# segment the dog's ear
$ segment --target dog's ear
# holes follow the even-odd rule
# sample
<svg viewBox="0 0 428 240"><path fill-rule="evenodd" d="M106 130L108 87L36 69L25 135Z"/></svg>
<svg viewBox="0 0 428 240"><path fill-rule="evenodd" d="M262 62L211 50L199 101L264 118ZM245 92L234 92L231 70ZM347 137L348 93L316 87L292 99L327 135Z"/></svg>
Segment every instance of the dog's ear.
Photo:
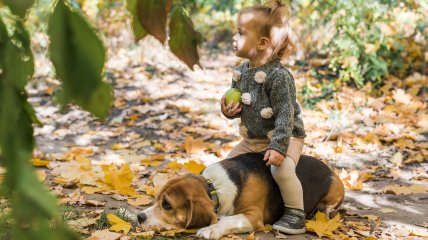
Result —
<svg viewBox="0 0 428 240"><path fill-rule="evenodd" d="M211 225L218 222L218 219L216 214L214 211L212 203L209 202L202 198L197 198L195 199L188 199L186 204L187 206L187 215L186 224L185 228L188 229L199 228Z"/></svg>

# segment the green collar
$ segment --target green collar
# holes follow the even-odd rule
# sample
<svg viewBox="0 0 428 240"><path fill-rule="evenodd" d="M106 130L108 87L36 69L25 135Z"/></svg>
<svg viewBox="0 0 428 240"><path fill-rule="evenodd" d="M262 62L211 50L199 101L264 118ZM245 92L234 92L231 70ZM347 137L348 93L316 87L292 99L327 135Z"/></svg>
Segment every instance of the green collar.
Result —
<svg viewBox="0 0 428 240"><path fill-rule="evenodd" d="M220 208L219 198L218 197L217 192L214 186L213 185L212 180L208 179L206 179L207 187L208 185L207 191L208 195L212 201L214 205L214 212L217 214Z"/></svg>

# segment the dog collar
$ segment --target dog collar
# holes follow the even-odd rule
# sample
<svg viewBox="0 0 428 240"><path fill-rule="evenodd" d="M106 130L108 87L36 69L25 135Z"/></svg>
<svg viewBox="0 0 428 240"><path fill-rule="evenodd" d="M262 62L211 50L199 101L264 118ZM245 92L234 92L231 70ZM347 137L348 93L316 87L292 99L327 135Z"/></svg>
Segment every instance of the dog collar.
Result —
<svg viewBox="0 0 428 240"><path fill-rule="evenodd" d="M218 197L217 192L212 182L212 180L208 179L206 179L206 184L207 182L208 187L207 191L208 195L214 204L214 212L217 214L220 208L219 198Z"/></svg>

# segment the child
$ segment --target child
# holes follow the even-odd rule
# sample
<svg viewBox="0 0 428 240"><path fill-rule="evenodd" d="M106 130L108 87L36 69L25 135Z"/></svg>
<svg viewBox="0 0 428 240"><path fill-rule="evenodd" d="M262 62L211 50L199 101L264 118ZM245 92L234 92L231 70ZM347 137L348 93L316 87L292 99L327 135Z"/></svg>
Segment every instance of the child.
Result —
<svg viewBox="0 0 428 240"><path fill-rule="evenodd" d="M224 95L221 101L221 108L224 115L231 119L241 117L240 132L244 139L228 154L229 158L248 152L264 152L264 159L271 168L272 175L279 186L285 206L285 212L283 217L273 225L273 229L290 234L300 234L305 232L305 215L303 203L303 193L301 184L295 173L295 169L303 148L303 140L306 136L301 115L301 110L296 98L296 91L293 77L288 70L283 67L279 60L288 54L293 45L290 38L290 26L284 12L288 9L280 0L276 0L269 6L253 6L240 11L238 17L238 31L233 38L234 51L237 56L250 60L239 66L234 72L233 76L232 87L237 88L241 91L242 105L238 103L226 106Z"/></svg>

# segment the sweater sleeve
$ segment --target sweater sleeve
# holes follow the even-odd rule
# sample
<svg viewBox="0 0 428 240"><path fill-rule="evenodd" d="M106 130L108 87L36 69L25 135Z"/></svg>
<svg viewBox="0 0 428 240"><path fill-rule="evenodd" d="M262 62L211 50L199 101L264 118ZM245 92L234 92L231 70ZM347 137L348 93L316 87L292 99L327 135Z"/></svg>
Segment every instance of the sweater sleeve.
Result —
<svg viewBox="0 0 428 240"><path fill-rule="evenodd" d="M275 121L275 127L273 131L272 138L271 142L268 147L269 149L273 149L279 152L285 156L288 149L290 138L292 134L294 123L294 107L293 105L295 96L294 89L294 81L291 75L286 73L282 71L278 71L273 77L271 81L270 91L269 98L274 115Z"/></svg>

